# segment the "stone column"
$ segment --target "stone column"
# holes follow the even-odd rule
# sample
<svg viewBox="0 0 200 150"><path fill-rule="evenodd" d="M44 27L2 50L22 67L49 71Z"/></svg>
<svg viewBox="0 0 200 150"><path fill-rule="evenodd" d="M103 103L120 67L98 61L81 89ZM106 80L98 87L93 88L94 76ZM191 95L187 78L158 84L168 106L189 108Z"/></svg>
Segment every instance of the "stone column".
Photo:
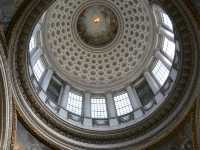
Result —
<svg viewBox="0 0 200 150"><path fill-rule="evenodd" d="M172 65L170 61L163 55L162 55L160 51L157 51L155 55L158 60L159 60L166 66L168 70L170 70Z"/></svg>
<svg viewBox="0 0 200 150"><path fill-rule="evenodd" d="M180 51L180 46L178 41L176 41L176 43L175 41L176 49L179 53Z"/></svg>
<svg viewBox="0 0 200 150"><path fill-rule="evenodd" d="M49 69L48 71L47 69L47 71L43 78L41 82L41 87L44 91L45 92L46 92L50 82L53 75L53 71Z"/></svg>
<svg viewBox="0 0 200 150"><path fill-rule="evenodd" d="M151 74L149 72L145 72L144 75L145 78L147 82L152 90L154 94L155 95L156 95L160 88L159 86L153 78Z"/></svg>
<svg viewBox="0 0 200 150"><path fill-rule="evenodd" d="M46 92L52 77L53 73L53 71L52 70L48 70L45 74L43 78L42 79L39 84L40 84L41 88L42 88L39 93L39 96L43 102L46 102L47 98Z"/></svg>
<svg viewBox="0 0 200 150"><path fill-rule="evenodd" d="M107 107L108 113L109 119L110 117L109 122L110 126L113 126L118 125L117 116L117 114L115 106L113 97L111 93L107 93L106 96Z"/></svg>
<svg viewBox="0 0 200 150"><path fill-rule="evenodd" d="M29 65L28 69L29 68L30 77L32 77L33 73L33 70L31 66Z"/></svg>
<svg viewBox="0 0 200 150"><path fill-rule="evenodd" d="M158 84L153 78L149 72L145 72L145 74L144 75L146 80L149 85L149 86L152 90L155 96L155 99L158 104L163 102L164 98L163 94L160 92L160 85L158 85Z"/></svg>
<svg viewBox="0 0 200 150"><path fill-rule="evenodd" d="M139 98L135 89L133 89L130 85L129 87L128 85L127 90L131 104L133 108L134 112L134 117L137 118L141 117L143 114L142 110L139 108L142 108L142 104Z"/></svg>
<svg viewBox="0 0 200 150"><path fill-rule="evenodd" d="M32 57L34 53L37 51L37 49L39 49L40 48L37 42L37 26L34 29L31 36L31 39L30 40L33 38L34 39L34 48L33 49L31 49L31 52L29 48L30 55ZM29 44L31 44L29 43ZM30 42L30 41L29 42Z"/></svg>
<svg viewBox="0 0 200 150"><path fill-rule="evenodd" d="M87 126L92 126L91 110L91 99L90 101L91 97L91 94L86 92L85 95L84 105L83 106L84 120L83 124Z"/></svg>
<svg viewBox="0 0 200 150"><path fill-rule="evenodd" d="M172 67L169 77L170 75L170 78L174 81L175 81L178 73L177 70L176 70L173 68Z"/></svg>
<svg viewBox="0 0 200 150"><path fill-rule="evenodd" d="M170 33L173 34L175 33L172 32L167 30L167 31L161 27L160 30L160 34L164 36L169 39L169 40L174 41L174 37L173 37L169 35ZM168 31L169 33L167 33Z"/></svg>
<svg viewBox="0 0 200 150"><path fill-rule="evenodd" d="M41 49L37 49L35 50L34 51L34 52L31 56L31 64L33 67L41 56L42 54L42 50Z"/></svg>
<svg viewBox="0 0 200 150"><path fill-rule="evenodd" d="M39 32L40 36L40 46L43 50L44 47L44 44L43 37L41 29Z"/></svg>
<svg viewBox="0 0 200 150"><path fill-rule="evenodd" d="M61 94L61 98L59 100L58 104L61 108L59 111L59 115L63 118L65 118L63 119L67 118L67 111L68 113L67 109L68 99L69 98L70 86L69 85L65 85L65 88L64 86L63 90Z"/></svg>
<svg viewBox="0 0 200 150"><path fill-rule="evenodd" d="M41 44L40 40L41 36L40 35L41 25L39 24L38 23L35 27L35 28L32 34L32 37L34 37L36 44L37 47L40 48L41 48Z"/></svg>
<svg viewBox="0 0 200 150"><path fill-rule="evenodd" d="M38 23L37 28L38 28L36 32L37 37L36 42L39 48L43 48L44 46L43 41L43 37L42 32L43 28L40 23L39 25Z"/></svg>

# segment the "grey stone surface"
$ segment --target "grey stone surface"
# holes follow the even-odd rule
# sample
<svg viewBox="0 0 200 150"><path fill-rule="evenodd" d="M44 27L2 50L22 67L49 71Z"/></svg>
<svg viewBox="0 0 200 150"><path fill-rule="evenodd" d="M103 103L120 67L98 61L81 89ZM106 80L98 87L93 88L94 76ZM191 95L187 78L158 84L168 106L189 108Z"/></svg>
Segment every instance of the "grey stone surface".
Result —
<svg viewBox="0 0 200 150"><path fill-rule="evenodd" d="M200 16L200 0L192 0L193 5L195 6L199 13Z"/></svg>
<svg viewBox="0 0 200 150"><path fill-rule="evenodd" d="M4 29L5 31L8 26L10 22L18 7L19 7L23 0L0 0L0 23L3 23L4 27Z"/></svg>
<svg viewBox="0 0 200 150"><path fill-rule="evenodd" d="M200 1L198 0L192 0L193 3L197 5L196 6L200 7Z"/></svg>
<svg viewBox="0 0 200 150"><path fill-rule="evenodd" d="M172 132L170 136L168 137L163 141L150 148L146 149L147 150L193 150L193 143L192 141L193 137L192 133L193 133L192 129L193 123L191 117L183 122L176 130Z"/></svg>
<svg viewBox="0 0 200 150"><path fill-rule="evenodd" d="M189 120L188 123L183 128L179 129L179 131L176 136L174 136L168 140L161 144L153 148L156 150L192 150L191 146L192 144L192 124ZM18 122L17 135L17 144L21 146L19 150L50 150L50 149L42 144L27 131L20 122ZM23 0L0 0L0 22L1 22L5 25L5 29L7 27L17 8ZM194 2L193 3L199 12L200 14L200 1L198 0L191 0Z"/></svg>
<svg viewBox="0 0 200 150"><path fill-rule="evenodd" d="M15 9L14 0L0 0L0 21L6 26L8 26L8 24L10 21L15 11Z"/></svg>
<svg viewBox="0 0 200 150"><path fill-rule="evenodd" d="M51 150L51 149L47 147L43 144L40 142L29 133L19 121L18 120L17 127L17 136L16 140L15 149L13 150Z"/></svg>

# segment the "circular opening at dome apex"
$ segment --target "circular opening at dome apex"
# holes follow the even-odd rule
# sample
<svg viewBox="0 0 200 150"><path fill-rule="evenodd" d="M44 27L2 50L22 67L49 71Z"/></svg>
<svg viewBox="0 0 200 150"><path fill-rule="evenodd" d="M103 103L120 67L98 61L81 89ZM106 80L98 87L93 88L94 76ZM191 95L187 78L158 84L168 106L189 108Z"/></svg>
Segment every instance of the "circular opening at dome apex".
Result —
<svg viewBox="0 0 200 150"><path fill-rule="evenodd" d="M77 28L78 34L80 37L82 41L91 46L96 47L101 47L106 45L112 42L116 36L118 31L118 20L114 12L109 8L105 6L99 5L93 5L95 6L91 6L83 10L80 14L78 18L77 24Z"/></svg>

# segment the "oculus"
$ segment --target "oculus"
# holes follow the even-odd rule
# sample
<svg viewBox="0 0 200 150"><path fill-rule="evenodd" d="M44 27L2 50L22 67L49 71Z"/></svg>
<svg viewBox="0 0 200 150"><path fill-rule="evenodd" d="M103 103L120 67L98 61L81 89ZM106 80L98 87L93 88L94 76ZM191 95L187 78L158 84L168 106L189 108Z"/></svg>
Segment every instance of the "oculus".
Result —
<svg viewBox="0 0 200 150"><path fill-rule="evenodd" d="M89 45L93 47L101 47L111 43L115 38L117 34L118 30L118 21L116 16L112 10L111 9L104 6L98 5L93 5L95 6L91 6L83 10L78 18L77 24L77 28L78 34L82 40L84 42Z"/></svg>

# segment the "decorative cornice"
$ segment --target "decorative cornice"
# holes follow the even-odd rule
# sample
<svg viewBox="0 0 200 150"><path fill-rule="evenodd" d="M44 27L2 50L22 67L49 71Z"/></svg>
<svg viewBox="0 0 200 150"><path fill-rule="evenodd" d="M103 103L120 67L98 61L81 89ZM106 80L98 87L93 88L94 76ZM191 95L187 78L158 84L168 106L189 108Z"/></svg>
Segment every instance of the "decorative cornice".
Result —
<svg viewBox="0 0 200 150"><path fill-rule="evenodd" d="M77 149L81 148L92 149L109 149L124 148L129 149L137 148L135 149L143 148L151 144L156 142L173 130L184 118L189 111L198 93L198 89L195 85L200 82L199 75L200 70L198 61L199 55L200 43L198 39L196 23L190 12L181 0L160 0L159 3L168 13L174 22L176 35L179 42L182 53L180 65L178 78L172 91L164 104L146 120L123 130L115 131L104 133L80 129L69 124L65 123L47 109L39 102L37 97L32 88L27 71L27 58L28 42L30 38L30 34L41 15L54 0L33 0L26 3L26 7L19 11L20 16L16 17L13 22L11 34L9 41L9 64L12 71L10 75L13 78L11 79L18 112L20 116L31 130L47 142L61 149Z"/></svg>

